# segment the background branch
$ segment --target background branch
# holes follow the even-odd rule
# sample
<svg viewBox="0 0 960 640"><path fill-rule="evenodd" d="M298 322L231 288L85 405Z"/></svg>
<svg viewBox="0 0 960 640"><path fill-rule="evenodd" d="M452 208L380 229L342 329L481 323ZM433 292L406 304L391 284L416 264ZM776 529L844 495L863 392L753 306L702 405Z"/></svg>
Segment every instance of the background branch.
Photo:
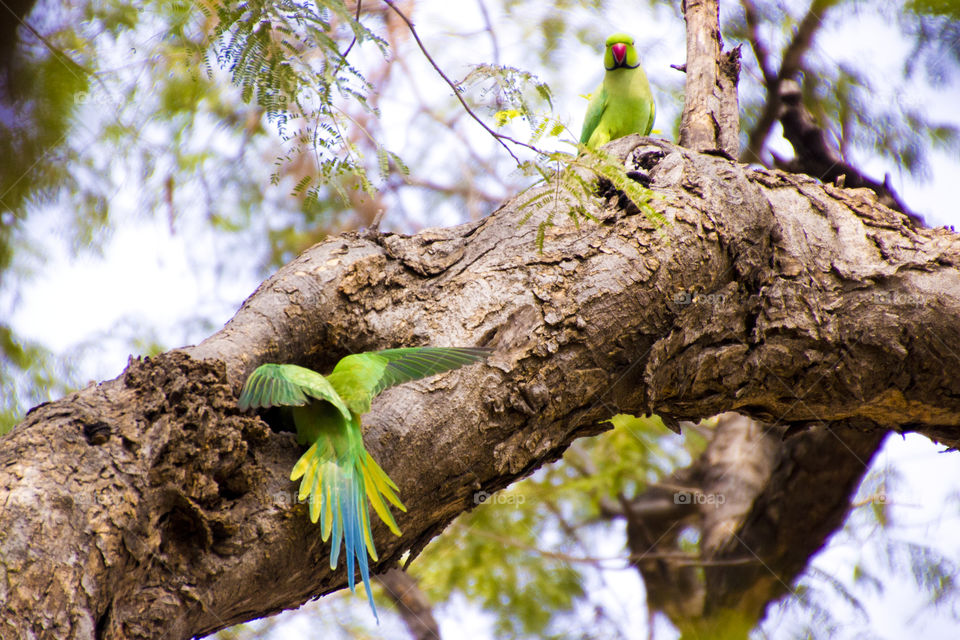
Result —
<svg viewBox="0 0 960 640"><path fill-rule="evenodd" d="M432 605L417 583L414 578L400 568L395 567L373 577L384 588L388 597L393 601L413 640L441 640L439 626L432 613Z"/></svg>
<svg viewBox="0 0 960 640"><path fill-rule="evenodd" d="M794 79L800 70L803 57L809 49L817 32L823 24L825 13L837 0L813 0L796 30L792 39L784 51L779 69L774 76L769 60L769 54L759 35L757 20L758 12L750 0L740 0L745 9L751 38L751 46L763 73L766 93L763 109L754 127L750 132L747 146L740 155L741 162L750 163L763 163L761 156L770 132L780 113L780 84L785 80Z"/></svg>
<svg viewBox="0 0 960 640"><path fill-rule="evenodd" d="M923 225L923 219L908 208L886 179L881 183L865 175L861 171L844 161L841 155L835 151L826 132L816 125L803 103L800 83L790 80L786 80L780 83L781 121L785 137L793 146L796 156L788 161L773 153L774 161L778 167L791 172L808 174L825 182L832 182L848 188L868 188L875 192L884 205L904 213L917 225Z"/></svg>

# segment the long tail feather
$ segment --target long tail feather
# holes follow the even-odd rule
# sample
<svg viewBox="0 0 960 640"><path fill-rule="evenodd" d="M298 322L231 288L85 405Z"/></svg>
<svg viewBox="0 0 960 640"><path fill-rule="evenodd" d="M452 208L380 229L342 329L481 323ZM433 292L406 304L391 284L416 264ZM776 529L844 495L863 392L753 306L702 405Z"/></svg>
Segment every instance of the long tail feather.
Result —
<svg viewBox="0 0 960 640"><path fill-rule="evenodd" d="M400 536L400 531L388 507L387 502L402 510L406 509L396 494L397 486L363 448L337 457L332 443L322 436L299 459L291 474L291 480L300 480L298 499L307 501L311 521L320 523L322 540L331 539L330 562L331 570L337 567L342 544L345 550L348 587L355 592L355 575L358 568L373 613L379 622L378 614L372 598L368 557L378 559L371 528L368 501L394 534Z"/></svg>
<svg viewBox="0 0 960 640"><path fill-rule="evenodd" d="M377 513L395 535L400 535L400 531L389 509L385 504L381 496L385 497L395 506L403 511L407 510L393 491L398 488L372 457L365 451L363 477L367 496Z"/></svg>

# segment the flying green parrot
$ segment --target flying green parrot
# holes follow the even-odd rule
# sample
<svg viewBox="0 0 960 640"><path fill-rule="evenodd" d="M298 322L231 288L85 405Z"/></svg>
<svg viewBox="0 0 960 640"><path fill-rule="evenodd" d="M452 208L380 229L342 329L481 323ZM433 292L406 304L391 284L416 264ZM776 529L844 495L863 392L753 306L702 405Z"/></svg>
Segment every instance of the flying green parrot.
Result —
<svg viewBox="0 0 960 640"><path fill-rule="evenodd" d="M291 480L300 479L299 500L308 500L310 521L320 521L322 541L326 542L333 535L330 559L331 570L336 568L342 539L345 543L348 581L351 590L355 591L355 558L361 575L373 613L379 622L370 587L367 553L376 561L377 556L371 531L367 499L393 533L399 536L400 531L384 499L401 510L407 511L397 496L398 488L366 450L362 441L361 415L369 411L373 397L389 387L454 369L482 360L490 353L490 349L422 347L393 349L349 355L340 360L329 375L325 377L309 369L291 364L263 364L251 373L242 388L238 403L240 410L278 406L290 408L300 444L311 444L291 471Z"/></svg>
<svg viewBox="0 0 960 640"><path fill-rule="evenodd" d="M607 38L604 59L606 73L602 84L592 95L583 124L580 142L594 150L610 141L634 133L648 136L652 129L655 113L655 105L646 75L640 64L633 38L623 33L617 33Z"/></svg>

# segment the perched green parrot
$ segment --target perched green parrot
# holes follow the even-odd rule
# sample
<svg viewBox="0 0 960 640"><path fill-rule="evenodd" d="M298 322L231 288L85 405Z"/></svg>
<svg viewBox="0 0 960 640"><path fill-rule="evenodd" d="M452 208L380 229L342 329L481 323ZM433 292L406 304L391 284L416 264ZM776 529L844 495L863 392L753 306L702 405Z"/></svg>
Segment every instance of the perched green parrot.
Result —
<svg viewBox="0 0 960 640"><path fill-rule="evenodd" d="M580 142L594 150L610 141L634 133L649 135L652 129L655 113L655 105L646 75L640 64L633 38L626 34L618 33L607 38L604 62L606 71L603 83L592 95L583 124Z"/></svg>
<svg viewBox="0 0 960 640"><path fill-rule="evenodd" d="M290 408L300 444L311 444L292 469L291 480L300 479L299 500L308 499L310 520L321 523L321 536L325 543L333 535L330 559L331 570L336 568L342 540L345 541L348 583L351 590L355 590L354 560L356 559L373 613L379 622L370 587L367 554L378 560L371 532L367 499L392 532L399 536L401 532L383 498L401 510L406 510L396 494L398 488L366 450L362 441L361 415L369 411L372 399L383 390L398 384L458 368L484 359L491 350L484 348L454 348L423 347L393 349L349 355L340 360L329 375L325 377L309 369L291 364L263 364L247 377L237 404L241 410L278 406Z"/></svg>

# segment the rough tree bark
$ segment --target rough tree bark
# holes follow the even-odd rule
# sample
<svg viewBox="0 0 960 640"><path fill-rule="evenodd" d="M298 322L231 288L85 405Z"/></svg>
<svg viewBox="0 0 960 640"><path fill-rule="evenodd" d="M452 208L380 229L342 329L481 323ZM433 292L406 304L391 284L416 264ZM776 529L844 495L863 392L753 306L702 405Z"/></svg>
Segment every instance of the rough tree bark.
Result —
<svg viewBox="0 0 960 640"><path fill-rule="evenodd" d="M375 527L382 568L392 567L406 549L416 552L458 514L474 506L473 492L496 490L560 455L573 439L602 431L612 410L693 420L730 410L784 425L831 425L822 438L895 429L916 431L953 445L960 444L960 381L951 371L960 349L960 238L944 229L916 229L865 190L846 190L775 171L751 171L726 159L698 154L664 143L630 136L610 148L626 158L663 156L650 171L657 197L650 203L668 222L658 226L632 208L618 209L615 200L584 203L600 222L576 226L562 214L572 204L563 199L541 254L515 200L482 221L407 237L342 235L313 247L262 284L224 328L199 345L131 362L121 376L35 408L0 444L1 636L97 638L191 637L290 607L345 586L345 575L327 567L327 549L293 498L287 472L300 453L291 434L275 431L261 417L237 412L235 396L246 374L263 361L298 362L323 370L347 352L401 345L487 345L497 349L490 362L389 390L376 401L368 419L367 445L400 487L409 511L398 516L402 538ZM794 534L780 530L750 543L763 562L775 562ZM712 567L707 581L736 598L746 567ZM803 484L814 470L777 466L785 487ZM727 552L721 535L713 548Z"/></svg>
<svg viewBox="0 0 960 640"><path fill-rule="evenodd" d="M737 88L740 68L740 48L721 54L722 42L719 25L719 0L684 0L683 8L686 25L686 62L683 68L686 74L684 107L680 127L680 144L689 149L700 152L721 154L732 159L739 156L739 113Z"/></svg>

